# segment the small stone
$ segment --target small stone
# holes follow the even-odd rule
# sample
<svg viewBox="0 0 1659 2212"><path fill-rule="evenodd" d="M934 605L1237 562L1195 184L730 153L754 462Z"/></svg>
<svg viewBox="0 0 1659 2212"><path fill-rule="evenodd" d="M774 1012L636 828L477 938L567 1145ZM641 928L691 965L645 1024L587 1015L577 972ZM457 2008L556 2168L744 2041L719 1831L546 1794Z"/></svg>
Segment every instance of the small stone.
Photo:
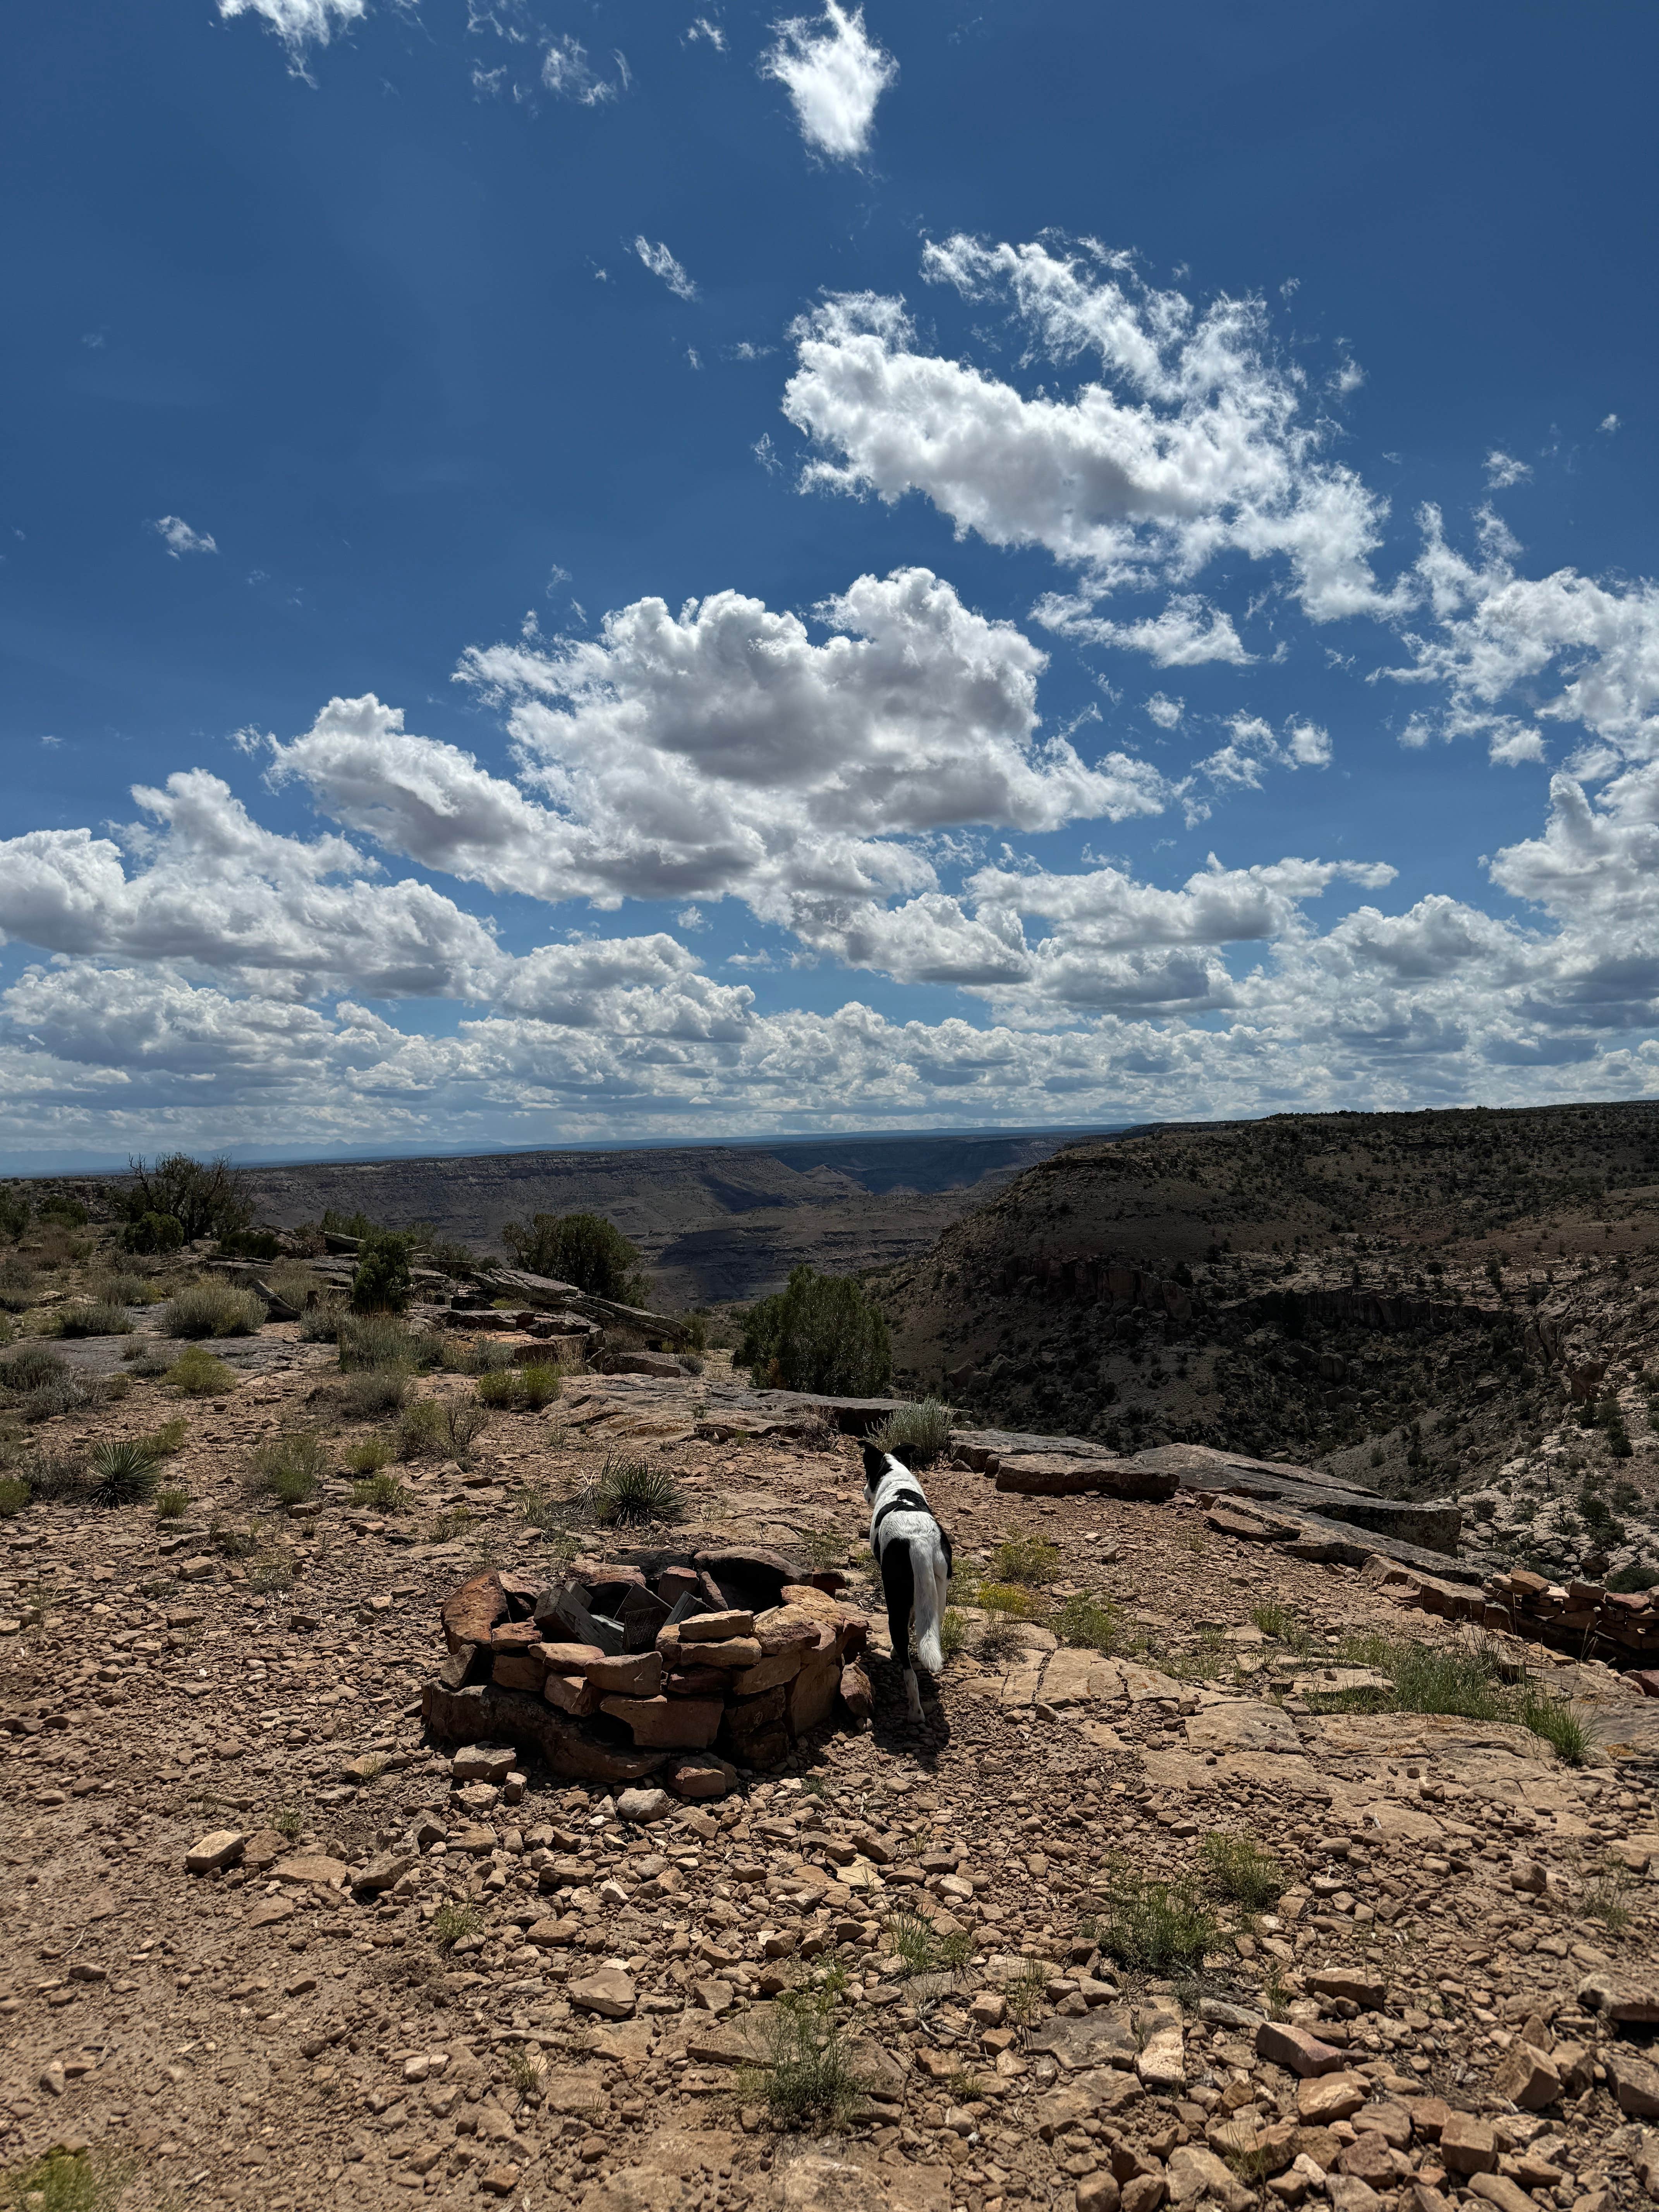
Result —
<svg viewBox="0 0 1659 2212"><path fill-rule="evenodd" d="M1517 2039L1503 2056L1492 2078L1493 2093L1525 2111L1538 2111L1556 2101L1561 2092L1561 2077L1548 2055L1527 2041Z"/></svg>
<svg viewBox="0 0 1659 2212"><path fill-rule="evenodd" d="M662 1820L674 1810L674 1802L665 1790L659 1788L636 1788L622 1790L617 1799L617 1813L622 1821L647 1825Z"/></svg>
<svg viewBox="0 0 1659 2212"><path fill-rule="evenodd" d="M678 1624L679 1638L683 1644L719 1643L736 1638L752 1638L756 1620L751 1612L730 1610L692 1615Z"/></svg>
<svg viewBox="0 0 1659 2212"><path fill-rule="evenodd" d="M1620 2110L1635 2118L1659 2118L1659 2069L1616 2045L1604 2051L1603 2061Z"/></svg>
<svg viewBox="0 0 1659 2212"><path fill-rule="evenodd" d="M248 1832L228 1829L211 1831L200 1838L185 1855L185 1870L196 1875L222 1870L240 1863L249 1838Z"/></svg>
<svg viewBox="0 0 1659 2212"><path fill-rule="evenodd" d="M1496 2170L1498 2154L1492 2124L1470 2114L1453 2111L1444 2123L1440 2139L1440 2151L1443 2162L1450 2172L1466 2175L1491 2172Z"/></svg>
<svg viewBox="0 0 1659 2212"><path fill-rule="evenodd" d="M1483 2199L1500 2208L1500 2212L1537 2212L1536 2202L1529 2193L1510 2178L1496 2172L1480 2172L1473 2175L1469 2184L1470 2196Z"/></svg>
<svg viewBox="0 0 1659 2212"><path fill-rule="evenodd" d="M1362 2078L1350 2071L1301 2080L1297 2091L1297 2115L1304 2125L1318 2126L1351 2118L1366 2102L1368 2086Z"/></svg>
<svg viewBox="0 0 1659 2212"><path fill-rule="evenodd" d="M1166 2184L1162 2171L1136 2174L1120 2186L1120 2212L1155 2212L1165 2196Z"/></svg>
<svg viewBox="0 0 1659 2212"><path fill-rule="evenodd" d="M1659 1983L1616 1974L1606 1969L1590 1973L1577 1984L1578 2002L1586 2009L1599 2010L1607 2020L1620 2024L1659 2025Z"/></svg>
<svg viewBox="0 0 1659 2212"><path fill-rule="evenodd" d="M512 1748L474 1744L464 1747L456 1753L452 1761L452 1776L458 1783L481 1782L499 1785L505 1782L514 1765L517 1754Z"/></svg>
<svg viewBox="0 0 1659 2212"><path fill-rule="evenodd" d="M1326 2189L1334 2212L1380 2212L1382 2199L1368 2184L1357 2177L1340 2173L1332 2173L1327 2178Z"/></svg>
<svg viewBox="0 0 1659 2212"><path fill-rule="evenodd" d="M1116 2179L1109 2172L1097 2171L1078 2180L1075 2194L1076 2212L1119 2212L1120 2191Z"/></svg>
<svg viewBox="0 0 1659 2212"><path fill-rule="evenodd" d="M487 2192L502 2198L510 2196L516 2188L520 2179L520 2168L512 2165L505 2164L488 2168L480 2177L479 2186Z"/></svg>
<svg viewBox="0 0 1659 2212"><path fill-rule="evenodd" d="M1255 2047L1258 2057L1285 2067L1304 2079L1340 2070L1345 2064L1346 2054L1302 2028L1288 2023L1263 2021L1255 2032Z"/></svg>
<svg viewBox="0 0 1659 2212"><path fill-rule="evenodd" d="M1542 1863L1527 1855L1517 1853L1511 1856L1509 1878L1512 1890L1526 1894L1543 1895L1547 1888L1547 1873Z"/></svg>
<svg viewBox="0 0 1659 2212"><path fill-rule="evenodd" d="M66 2081L64 2069L60 2061L52 2060L44 2067L39 2077L39 2085L42 2091L50 2096L60 2098L65 2094Z"/></svg>
<svg viewBox="0 0 1659 2212"><path fill-rule="evenodd" d="M1312 1972L1307 1978L1309 1988L1319 1994L1352 2002L1365 2011L1381 2009L1386 2000L1386 1986L1367 1977L1345 1969Z"/></svg>
<svg viewBox="0 0 1659 2212"><path fill-rule="evenodd" d="M623 2020L634 2015L637 1996L633 1981L622 1969L606 1966L592 1975L568 1984L567 1994L571 2003L580 2009L592 2012L608 2019Z"/></svg>
<svg viewBox="0 0 1659 2212"><path fill-rule="evenodd" d="M690 1801L709 1801L725 1797L738 1787L738 1771L732 1764L711 1754L683 1757L672 1760L665 1772L667 1787L679 1798Z"/></svg>
<svg viewBox="0 0 1659 2212"><path fill-rule="evenodd" d="M1343 2149L1338 2161L1341 2173L1359 2179L1378 2192L1389 2191L1411 2175L1411 2161L1374 2130L1358 2134L1355 2142Z"/></svg>
<svg viewBox="0 0 1659 2212"><path fill-rule="evenodd" d="M362 1894L378 1894L392 1887L418 1861L418 1854L413 1851L389 1851L378 1854L352 1877L352 1887Z"/></svg>
<svg viewBox="0 0 1659 2212"><path fill-rule="evenodd" d="M1245 2187L1213 2151L1188 2143L1172 2150L1167 2165L1167 2186L1170 2203L1177 2208L1210 2197L1224 2208L1226 2212L1246 2212L1257 2202L1255 2190Z"/></svg>
<svg viewBox="0 0 1659 2212"><path fill-rule="evenodd" d="M337 1887L347 1879L349 1870L344 1862L322 1854L300 1854L278 1862L271 1869L273 1875L279 1880L301 1885L330 1887Z"/></svg>

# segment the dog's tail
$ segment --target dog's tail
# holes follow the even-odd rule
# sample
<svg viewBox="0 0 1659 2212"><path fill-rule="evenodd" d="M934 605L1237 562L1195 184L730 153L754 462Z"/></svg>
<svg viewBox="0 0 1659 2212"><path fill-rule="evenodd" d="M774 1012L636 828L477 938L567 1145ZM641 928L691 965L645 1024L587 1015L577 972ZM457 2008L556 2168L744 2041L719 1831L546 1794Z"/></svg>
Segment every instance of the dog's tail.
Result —
<svg viewBox="0 0 1659 2212"><path fill-rule="evenodd" d="M918 1562L914 1603L915 1638L917 1655L927 1671L936 1677L943 1672L944 1662L941 1638L942 1617L939 1587L931 1559Z"/></svg>

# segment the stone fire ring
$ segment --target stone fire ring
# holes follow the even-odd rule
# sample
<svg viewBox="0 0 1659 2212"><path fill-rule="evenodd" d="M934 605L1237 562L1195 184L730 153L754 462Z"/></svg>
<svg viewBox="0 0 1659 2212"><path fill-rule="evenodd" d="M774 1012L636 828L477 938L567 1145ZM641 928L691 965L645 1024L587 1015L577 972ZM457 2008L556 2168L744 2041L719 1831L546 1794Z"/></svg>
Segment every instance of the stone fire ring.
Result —
<svg viewBox="0 0 1659 2212"><path fill-rule="evenodd" d="M682 1797L722 1796L737 1784L738 1768L768 1771L781 1766L798 1741L837 1714L859 1725L871 1714L870 1683L860 1662L868 1621L838 1601L842 1575L817 1572L762 1548L714 1552L642 1551L605 1559L580 1559L548 1579L496 1569L462 1583L441 1606L447 1656L422 1690L422 1717L435 1739L460 1745L506 1745L538 1759L555 1779L626 1785L652 1776Z"/></svg>

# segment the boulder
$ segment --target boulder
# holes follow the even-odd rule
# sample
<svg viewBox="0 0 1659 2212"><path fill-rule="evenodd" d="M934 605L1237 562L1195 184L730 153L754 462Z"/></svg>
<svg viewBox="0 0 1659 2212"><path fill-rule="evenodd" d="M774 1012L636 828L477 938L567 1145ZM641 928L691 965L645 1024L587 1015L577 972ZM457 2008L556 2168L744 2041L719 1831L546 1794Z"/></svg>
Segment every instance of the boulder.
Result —
<svg viewBox="0 0 1659 2212"><path fill-rule="evenodd" d="M629 1728L635 1746L658 1750L672 1749L705 1750L714 1744L725 1715L724 1703L713 1699L657 1697L648 1698L613 1696L601 1698L601 1711Z"/></svg>
<svg viewBox="0 0 1659 2212"><path fill-rule="evenodd" d="M429 1682L422 1693L422 1715L432 1734L440 1740L469 1741L483 1736L498 1739L538 1753L557 1779L629 1783L654 1772L661 1762L658 1753L609 1742L550 1709L546 1702L524 1692L478 1684L451 1693Z"/></svg>

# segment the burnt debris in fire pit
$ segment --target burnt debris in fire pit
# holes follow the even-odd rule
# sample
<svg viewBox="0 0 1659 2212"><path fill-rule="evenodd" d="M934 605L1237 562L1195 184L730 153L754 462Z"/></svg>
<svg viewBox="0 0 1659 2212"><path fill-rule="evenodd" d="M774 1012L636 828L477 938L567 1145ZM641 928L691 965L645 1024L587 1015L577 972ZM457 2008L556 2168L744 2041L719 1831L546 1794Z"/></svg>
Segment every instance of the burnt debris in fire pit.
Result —
<svg viewBox="0 0 1659 2212"><path fill-rule="evenodd" d="M495 1569L474 1576L449 1595L441 1614L448 1655L422 1692L422 1714L434 1737L465 1744L499 1742L538 1755L555 1778L628 1783L653 1774L682 1796L709 1796L726 1761L750 1770L778 1767L795 1741L842 1711L860 1723L870 1714L869 1683L859 1662L868 1633L866 1619L837 1600L845 1578L833 1571L812 1572L766 1549L690 1552L655 1550L606 1560L579 1559L550 1583Z"/></svg>

